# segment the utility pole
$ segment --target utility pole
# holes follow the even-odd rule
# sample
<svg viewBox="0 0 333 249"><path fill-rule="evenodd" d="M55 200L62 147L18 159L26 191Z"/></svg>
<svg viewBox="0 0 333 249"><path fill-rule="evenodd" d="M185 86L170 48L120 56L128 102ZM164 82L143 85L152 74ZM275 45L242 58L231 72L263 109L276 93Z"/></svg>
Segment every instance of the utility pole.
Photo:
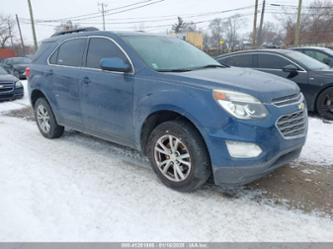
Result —
<svg viewBox="0 0 333 249"><path fill-rule="evenodd" d="M37 51L38 48L37 39L35 27L35 23L34 20L32 7L31 0L27 0L28 2L29 11L30 15L32 30L35 51Z"/></svg>
<svg viewBox="0 0 333 249"><path fill-rule="evenodd" d="M257 29L257 22L258 6L258 0L255 0L255 6L254 17L253 30L252 34L253 32L252 36L253 34L252 41L252 47L254 48L256 47L256 43Z"/></svg>
<svg viewBox="0 0 333 249"><path fill-rule="evenodd" d="M10 20L8 20L8 28L11 44L12 49L14 47L13 42L13 38L12 33Z"/></svg>
<svg viewBox="0 0 333 249"><path fill-rule="evenodd" d="M103 3L98 3L99 6L101 6L102 17L103 25L103 31L107 30L105 28L105 9L106 5L102 2Z"/></svg>
<svg viewBox="0 0 333 249"><path fill-rule="evenodd" d="M21 29L20 23L19 20L17 13L16 15L16 20L19 32L21 43L23 55L25 55L25 47L22 34Z"/></svg>
<svg viewBox="0 0 333 249"><path fill-rule="evenodd" d="M265 9L266 1L264 0L263 1L261 16L260 23L258 34L258 42L257 42L259 46L262 45L263 39L263 32L262 34L263 29L264 17L265 13Z"/></svg>
<svg viewBox="0 0 333 249"><path fill-rule="evenodd" d="M302 4L302 0L299 0L297 16L297 21L295 31L295 40L294 45L297 46L299 45L300 38L301 24L301 16Z"/></svg>

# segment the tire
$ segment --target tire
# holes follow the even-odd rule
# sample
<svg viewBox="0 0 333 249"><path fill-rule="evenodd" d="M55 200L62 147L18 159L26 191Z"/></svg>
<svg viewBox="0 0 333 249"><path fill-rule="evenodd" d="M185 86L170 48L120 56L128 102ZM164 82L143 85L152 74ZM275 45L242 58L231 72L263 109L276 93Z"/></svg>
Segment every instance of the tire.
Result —
<svg viewBox="0 0 333 249"><path fill-rule="evenodd" d="M49 104L46 100L45 98L40 98L35 102L34 109L35 119L40 132L45 137L51 139L58 138L62 136L64 132L64 127L59 125L58 125L53 112Z"/></svg>
<svg viewBox="0 0 333 249"><path fill-rule="evenodd" d="M191 192L202 186L208 179L211 173L209 156L204 141L196 129L186 121L180 120L175 121L168 121L159 125L153 130L148 139L147 146L147 154L150 161L155 172L161 181L169 188L182 192Z"/></svg>
<svg viewBox="0 0 333 249"><path fill-rule="evenodd" d="M333 87L332 87L325 89L318 97L316 103L316 108L318 113L322 118L330 120L333 120Z"/></svg>

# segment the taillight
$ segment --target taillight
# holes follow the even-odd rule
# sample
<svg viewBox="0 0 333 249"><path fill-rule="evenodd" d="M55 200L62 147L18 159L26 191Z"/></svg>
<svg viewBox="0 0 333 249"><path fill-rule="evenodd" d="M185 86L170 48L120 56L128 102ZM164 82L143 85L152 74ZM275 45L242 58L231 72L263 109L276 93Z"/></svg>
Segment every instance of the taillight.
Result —
<svg viewBox="0 0 333 249"><path fill-rule="evenodd" d="M25 69L25 74L28 79L30 76L30 69L31 68L27 67Z"/></svg>

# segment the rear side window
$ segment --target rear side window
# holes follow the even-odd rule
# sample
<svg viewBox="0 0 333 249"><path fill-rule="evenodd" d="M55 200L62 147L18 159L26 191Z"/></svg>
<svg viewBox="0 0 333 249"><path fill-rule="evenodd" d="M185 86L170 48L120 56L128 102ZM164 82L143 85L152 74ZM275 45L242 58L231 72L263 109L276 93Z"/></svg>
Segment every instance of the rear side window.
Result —
<svg viewBox="0 0 333 249"><path fill-rule="evenodd" d="M221 63L231 66L240 67L253 67L253 55L251 54L246 54L242 55L237 55L228 57L220 60Z"/></svg>
<svg viewBox="0 0 333 249"><path fill-rule="evenodd" d="M288 60L283 58L277 55L265 54L258 54L258 68L277 69L281 69L288 65L293 64Z"/></svg>
<svg viewBox="0 0 333 249"><path fill-rule="evenodd" d="M32 59L32 62L35 63L42 63L45 57L47 58L47 57L52 50L56 47L56 42L43 42L37 51L34 55Z"/></svg>
<svg viewBox="0 0 333 249"><path fill-rule="evenodd" d="M58 49L50 58L50 63L60 65L71 66L75 66L80 67L82 64L82 60L83 54L85 49L86 39L75 39L64 42Z"/></svg>
<svg viewBox="0 0 333 249"><path fill-rule="evenodd" d="M100 65L100 60L103 58L108 58L117 57L123 59L124 62L128 62L127 58L124 54L116 44L110 40L103 38L91 38L89 44L87 56L86 67L93 68L100 68L99 63Z"/></svg>

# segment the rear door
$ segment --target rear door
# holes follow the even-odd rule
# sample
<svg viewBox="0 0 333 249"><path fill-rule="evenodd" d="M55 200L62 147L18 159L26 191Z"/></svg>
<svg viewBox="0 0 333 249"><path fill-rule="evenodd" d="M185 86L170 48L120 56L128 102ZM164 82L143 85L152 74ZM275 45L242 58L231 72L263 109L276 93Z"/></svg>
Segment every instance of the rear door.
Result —
<svg viewBox="0 0 333 249"><path fill-rule="evenodd" d="M134 70L132 65L132 72L128 73L124 73L101 70L99 65L102 58L112 58L117 57L122 59L129 64L131 64L128 57L115 41L106 37L90 37L86 58L86 64L85 69L80 77L82 89L82 94L81 103L84 121L86 129L95 135L105 137L112 140L129 146L133 140L133 85L135 81Z"/></svg>
<svg viewBox="0 0 333 249"><path fill-rule="evenodd" d="M86 46L87 38L75 38L73 39L67 40L63 43L58 48L49 59L50 67L47 73L52 80L52 89L57 105L58 112L61 117L64 124L75 128L81 129L83 126L80 98L80 82L81 68L83 61L83 56Z"/></svg>

